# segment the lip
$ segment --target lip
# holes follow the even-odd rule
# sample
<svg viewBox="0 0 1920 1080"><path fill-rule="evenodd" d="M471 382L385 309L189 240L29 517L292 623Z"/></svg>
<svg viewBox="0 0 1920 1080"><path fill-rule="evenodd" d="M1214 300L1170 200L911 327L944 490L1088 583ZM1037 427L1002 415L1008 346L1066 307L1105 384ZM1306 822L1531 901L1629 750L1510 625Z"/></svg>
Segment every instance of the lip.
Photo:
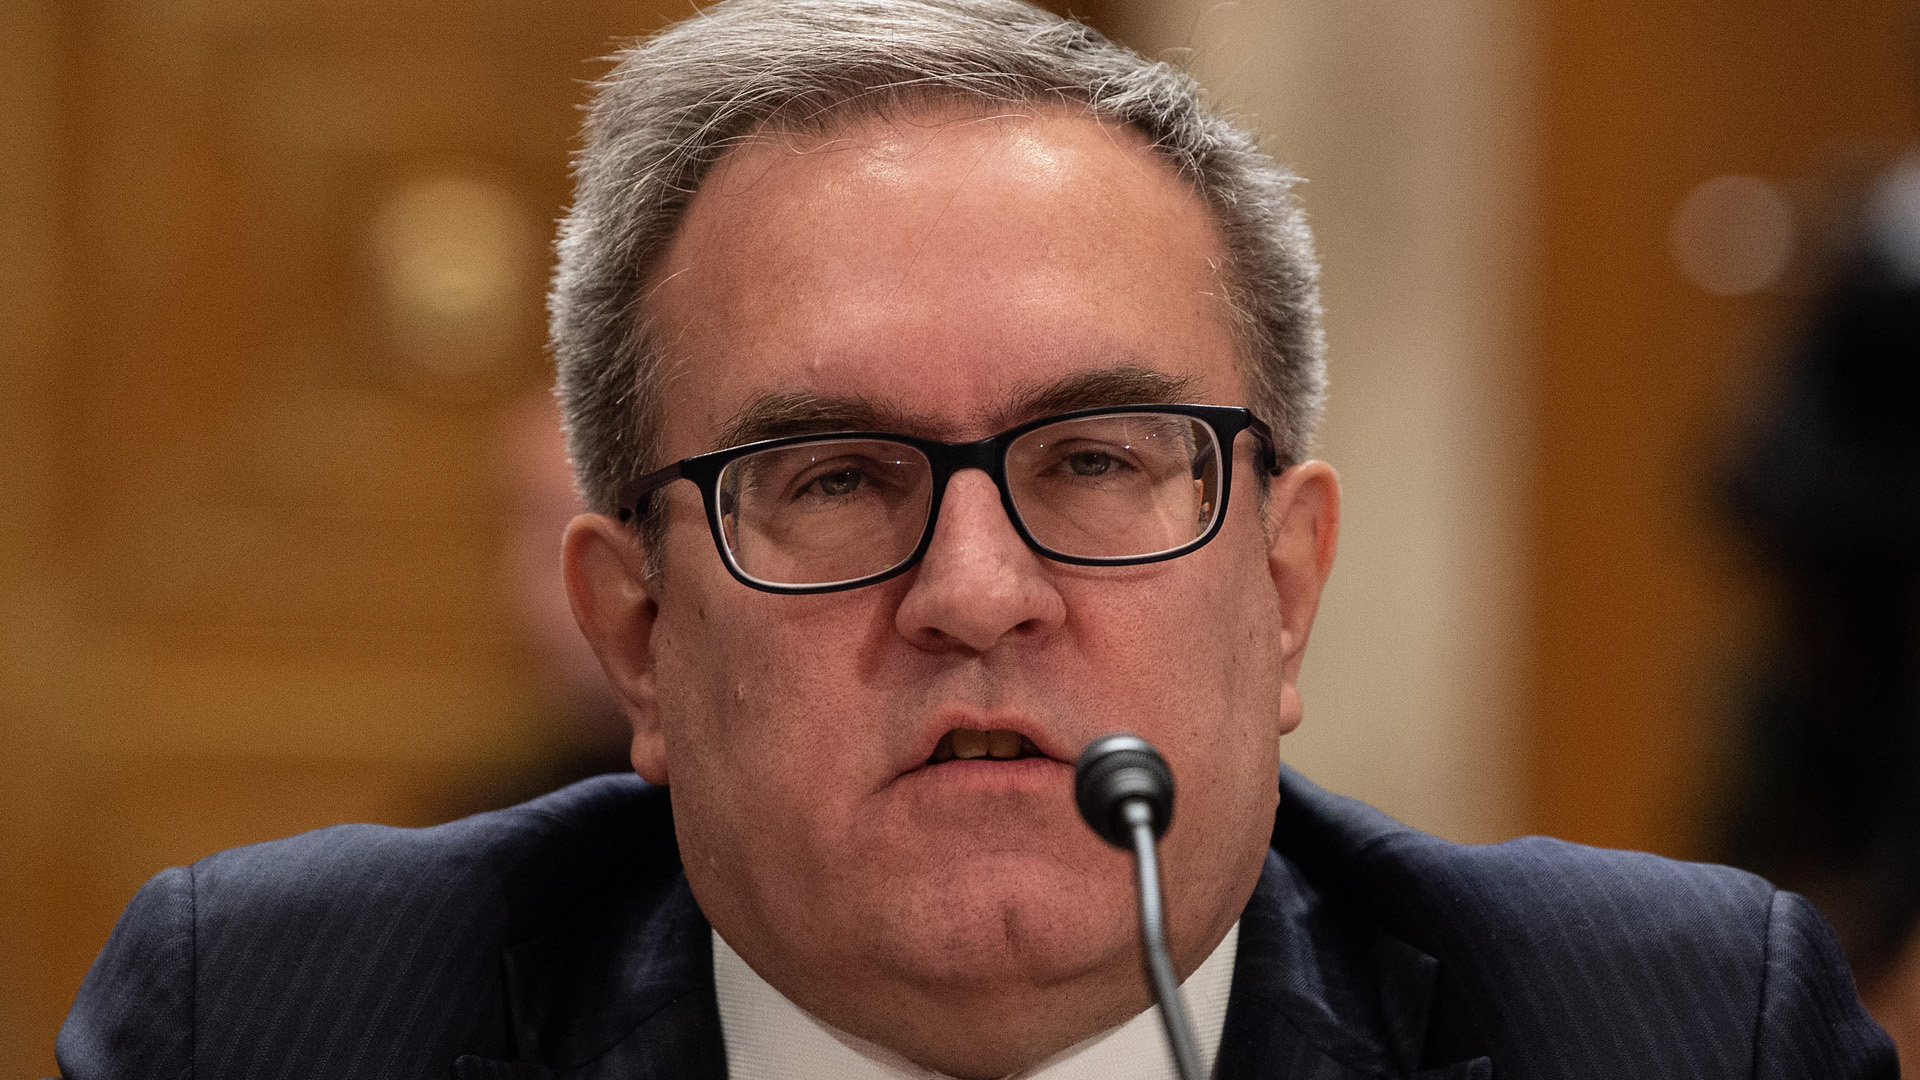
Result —
<svg viewBox="0 0 1920 1080"><path fill-rule="evenodd" d="M941 710L927 723L909 752L912 758L900 762L896 778L915 772L960 764L984 766L1006 766L1028 761L1046 761L1071 764L1075 754L1063 746L1060 738L1029 715L1018 713L982 713L970 710ZM958 728L981 730L1007 730L1020 734L1040 752L1041 758L956 760L930 766L929 761L940 740L950 731Z"/></svg>
<svg viewBox="0 0 1920 1080"><path fill-rule="evenodd" d="M1003 795L1017 793L1052 796L1071 789L1071 765L1051 757L1030 757L1017 759L956 759L936 764L921 764L895 777L896 790L918 799L944 800L977 795Z"/></svg>

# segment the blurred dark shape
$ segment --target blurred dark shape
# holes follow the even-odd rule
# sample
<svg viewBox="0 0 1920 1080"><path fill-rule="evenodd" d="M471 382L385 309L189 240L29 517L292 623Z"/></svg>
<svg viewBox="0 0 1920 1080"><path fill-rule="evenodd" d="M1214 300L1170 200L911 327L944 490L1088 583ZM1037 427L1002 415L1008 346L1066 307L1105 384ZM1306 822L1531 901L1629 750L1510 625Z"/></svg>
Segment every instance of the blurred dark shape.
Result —
<svg viewBox="0 0 1920 1080"><path fill-rule="evenodd" d="M561 575L561 540L568 522L581 511L554 399L543 389L524 394L503 411L498 430L495 465L504 511L501 575L517 631L533 668L538 727L545 736L526 759L487 775L456 779L434 816L447 819L517 804L589 776L632 771L629 755L630 732L601 669L574 620Z"/></svg>
<svg viewBox="0 0 1920 1080"><path fill-rule="evenodd" d="M1747 432L1722 488L1726 507L1780 586L1779 622L1745 708L1748 768L1736 785L1717 855L1809 896L1834 924L1867 1000L1917 1000L1905 958L1920 916L1920 158L1910 158L1877 181L1824 289L1789 350L1784 382L1769 411ZM1899 1039L1900 1020L1873 1009Z"/></svg>

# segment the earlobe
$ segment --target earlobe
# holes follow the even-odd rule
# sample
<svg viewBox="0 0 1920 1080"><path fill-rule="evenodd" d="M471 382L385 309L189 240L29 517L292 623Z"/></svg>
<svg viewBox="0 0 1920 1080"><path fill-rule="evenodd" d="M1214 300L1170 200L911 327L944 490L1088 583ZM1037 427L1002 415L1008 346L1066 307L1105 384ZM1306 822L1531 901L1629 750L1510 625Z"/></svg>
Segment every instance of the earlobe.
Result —
<svg viewBox="0 0 1920 1080"><path fill-rule="evenodd" d="M651 640L659 609L646 573L645 554L628 528L606 515L587 514L575 518L568 526L563 545L563 572L574 616L600 663L634 732L631 755L636 772L652 783L668 783L664 738L659 717L656 677Z"/></svg>
<svg viewBox="0 0 1920 1080"><path fill-rule="evenodd" d="M1291 709L1296 723L1299 706L1295 683L1323 587L1330 574L1336 552L1340 510L1340 494L1337 476L1332 467L1323 461L1310 461L1292 466L1272 481L1267 508L1268 566L1280 605L1282 654L1283 709Z"/></svg>

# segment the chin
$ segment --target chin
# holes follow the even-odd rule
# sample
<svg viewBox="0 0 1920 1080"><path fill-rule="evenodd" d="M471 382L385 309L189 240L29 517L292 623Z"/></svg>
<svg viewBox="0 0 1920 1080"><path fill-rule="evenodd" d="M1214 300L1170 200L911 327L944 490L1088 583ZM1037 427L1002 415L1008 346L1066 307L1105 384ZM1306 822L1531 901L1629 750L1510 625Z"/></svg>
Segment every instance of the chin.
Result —
<svg viewBox="0 0 1920 1080"><path fill-rule="evenodd" d="M960 860L894 895L876 925L886 927L870 936L880 964L908 977L959 992L1020 984L1040 988L1077 979L1114 964L1135 965L1131 921L1133 909L1125 878L1116 890L1031 856L1002 856Z"/></svg>

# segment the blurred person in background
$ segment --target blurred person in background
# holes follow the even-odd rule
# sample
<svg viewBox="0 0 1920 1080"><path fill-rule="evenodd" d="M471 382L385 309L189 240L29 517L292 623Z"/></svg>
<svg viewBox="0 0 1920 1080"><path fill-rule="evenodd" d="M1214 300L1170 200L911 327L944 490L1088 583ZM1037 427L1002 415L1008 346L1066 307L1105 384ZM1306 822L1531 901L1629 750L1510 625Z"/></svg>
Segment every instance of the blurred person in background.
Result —
<svg viewBox="0 0 1920 1080"><path fill-rule="evenodd" d="M1745 765L1722 827L1719 856L1811 897L1832 922L1859 979L1865 1001L1910 1059L1920 1054L1920 730L1920 157L1908 157L1874 183L1807 321L1793 339L1778 396L1746 434L1723 489L1724 504L1779 586L1775 634L1744 708Z"/></svg>
<svg viewBox="0 0 1920 1080"><path fill-rule="evenodd" d="M565 568L573 606L631 726L634 776L591 779L532 803L423 831L344 827L221 854L157 876L136 896L84 984L58 1044L67 1080L163 1076L555 1078L1168 1078L1171 1074L1143 978L1129 860L1086 829L1072 803L1073 758L1101 733L1131 727L1160 745L1179 780L1179 810L1164 840L1170 948L1194 1010L1205 1074L1230 1078L1891 1077L1892 1047L1861 1009L1829 931L1805 901L1744 873L1538 839L1472 848L1425 835L1281 767L1280 740L1304 718L1297 680L1337 540L1340 488L1330 467L1306 456L1324 385L1316 259L1291 180L1180 73L1012 0L730 0L624 52L591 109L554 290L554 336L573 457L590 508L567 531Z"/></svg>
<svg viewBox="0 0 1920 1080"><path fill-rule="evenodd" d="M537 728L546 736L534 756L511 767L463 779L429 802L430 819L447 820L513 805L598 774L631 772L628 744L631 734L599 664L575 622L560 572L560 542L570 520L582 511L555 400L549 391L541 389L521 394L500 411L494 463L504 512L500 567L513 622L533 674L534 706L542 716Z"/></svg>

